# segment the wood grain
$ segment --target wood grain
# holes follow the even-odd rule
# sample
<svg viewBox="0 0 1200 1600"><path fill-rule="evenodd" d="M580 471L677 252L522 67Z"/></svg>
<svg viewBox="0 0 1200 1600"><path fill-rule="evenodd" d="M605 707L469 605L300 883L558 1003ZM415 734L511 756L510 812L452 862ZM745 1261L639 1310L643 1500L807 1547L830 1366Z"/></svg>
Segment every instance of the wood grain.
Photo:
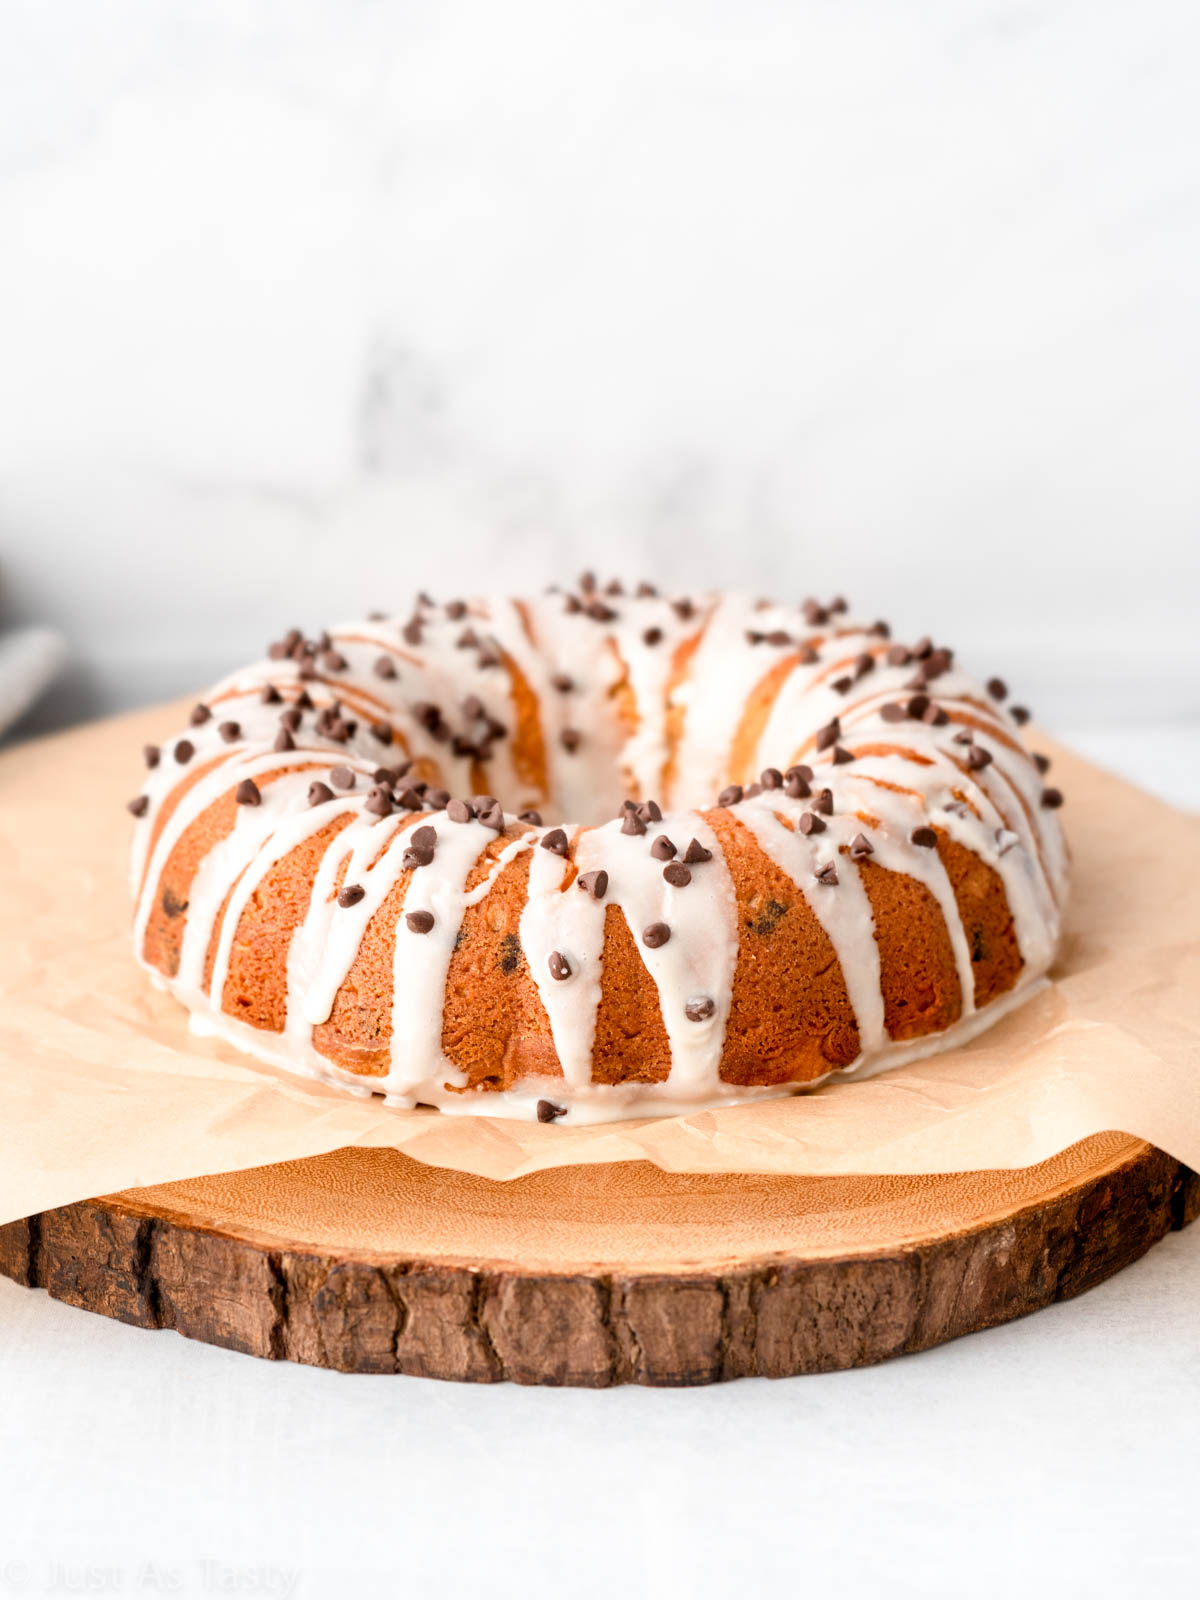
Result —
<svg viewBox="0 0 1200 1600"><path fill-rule="evenodd" d="M69 1303L145 1328L163 1328L249 1354L357 1372L399 1372L447 1379L594 1386L628 1383L679 1385L833 1370L876 1362L1003 1322L1091 1288L1200 1213L1200 1179L1164 1153L1123 1135L1109 1133L1032 1169L919 1178L808 1178L672 1175L644 1163L554 1170L504 1184L425 1166L390 1150L344 1150L319 1158L104 1197L43 1213L0 1229L0 1273Z"/></svg>

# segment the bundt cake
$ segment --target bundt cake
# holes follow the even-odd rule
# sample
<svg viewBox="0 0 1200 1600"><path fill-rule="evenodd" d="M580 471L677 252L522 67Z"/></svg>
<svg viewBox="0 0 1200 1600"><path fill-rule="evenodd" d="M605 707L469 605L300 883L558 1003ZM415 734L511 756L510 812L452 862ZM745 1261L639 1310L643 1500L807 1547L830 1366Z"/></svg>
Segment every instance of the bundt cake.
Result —
<svg viewBox="0 0 1200 1600"><path fill-rule="evenodd" d="M976 683L927 638L910 647L891 642L887 625L849 622L844 600L788 606L731 595L673 599L584 577L576 587L527 599L419 601L407 616L373 615L310 640L295 628L270 646L265 660L218 683L175 737L145 751L147 783L129 806L137 820L132 863L137 958L191 1011L192 1025L277 1064L412 1106L577 1122L696 1109L809 1087L834 1073L889 1066L964 1039L1000 1014L1048 969L1059 933L1068 861L1044 758L1028 754L1003 682Z"/></svg>

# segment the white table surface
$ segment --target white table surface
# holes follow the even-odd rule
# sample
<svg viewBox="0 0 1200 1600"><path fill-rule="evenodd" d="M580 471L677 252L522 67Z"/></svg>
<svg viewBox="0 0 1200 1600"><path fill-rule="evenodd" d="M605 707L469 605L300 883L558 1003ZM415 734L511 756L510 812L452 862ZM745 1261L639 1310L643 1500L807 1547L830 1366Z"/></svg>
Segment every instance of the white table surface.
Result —
<svg viewBox="0 0 1200 1600"><path fill-rule="evenodd" d="M413 1379L343 1375L262 1361L109 1322L0 1280L0 1595L46 1593L351 1595L722 1596L750 1593L917 1596L1098 1596L1200 1588L1200 1224L1081 1298L918 1356L855 1372L677 1391L580 1391L460 1386ZM1200 734L1190 728L1146 739L1145 781L1178 803L1200 805ZM1114 730L1071 740L1099 760L1129 741Z"/></svg>

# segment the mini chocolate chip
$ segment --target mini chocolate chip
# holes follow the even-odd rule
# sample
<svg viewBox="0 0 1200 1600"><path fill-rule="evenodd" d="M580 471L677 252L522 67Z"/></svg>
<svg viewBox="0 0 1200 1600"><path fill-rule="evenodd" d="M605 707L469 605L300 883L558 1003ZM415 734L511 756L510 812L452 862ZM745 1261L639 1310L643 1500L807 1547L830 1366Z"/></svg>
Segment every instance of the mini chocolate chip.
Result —
<svg viewBox="0 0 1200 1600"><path fill-rule="evenodd" d="M830 687L836 692L843 695L848 692L853 685L853 678L847 675L844 675L832 681Z"/></svg>
<svg viewBox="0 0 1200 1600"><path fill-rule="evenodd" d="M819 652L810 644L805 644L800 647L798 654L799 662L805 665L814 665L818 663L820 659Z"/></svg>
<svg viewBox="0 0 1200 1600"><path fill-rule="evenodd" d="M309 786L307 793L307 801L310 806L314 806L328 802L334 798L333 791L324 782L314 781Z"/></svg>
<svg viewBox="0 0 1200 1600"><path fill-rule="evenodd" d="M282 702L282 697L277 689L272 684L266 684L263 688L260 697L260 702L264 704L278 704Z"/></svg>
<svg viewBox="0 0 1200 1600"><path fill-rule="evenodd" d="M567 1108L555 1104L545 1099L541 1099L537 1101L536 1110L537 1120L541 1123L551 1123L566 1115Z"/></svg>
<svg viewBox="0 0 1200 1600"><path fill-rule="evenodd" d="M444 608L447 616L451 620L459 620L465 615L467 608L465 601L456 599L447 602Z"/></svg>
<svg viewBox="0 0 1200 1600"><path fill-rule="evenodd" d="M541 815L536 809L528 809L521 811L518 815L518 820L540 828L543 824L543 820Z"/></svg>
<svg viewBox="0 0 1200 1600"><path fill-rule="evenodd" d="M948 713L941 707L931 703L924 712L921 719L925 724L936 726L945 726L949 720Z"/></svg>
<svg viewBox="0 0 1200 1600"><path fill-rule="evenodd" d="M599 900L603 898L607 891L609 881L607 872L602 869L581 874L577 880L578 887L595 900Z"/></svg>
<svg viewBox="0 0 1200 1600"><path fill-rule="evenodd" d="M566 674L558 673L552 679L552 684L556 691L564 694L572 692L574 688L574 682L572 678Z"/></svg>
<svg viewBox="0 0 1200 1600"><path fill-rule="evenodd" d="M643 836L646 832L646 824L637 814L636 810L630 809L623 813L621 830L622 834L632 836Z"/></svg>
<svg viewBox="0 0 1200 1600"><path fill-rule="evenodd" d="M646 823L656 823L662 820L662 814L661 809L656 801L649 799L639 803L636 808L638 817Z"/></svg>
<svg viewBox="0 0 1200 1600"><path fill-rule="evenodd" d="M284 728L293 733L299 730L303 719L303 715L299 707L293 706L288 708L279 715L279 722Z"/></svg>
<svg viewBox="0 0 1200 1600"><path fill-rule="evenodd" d="M642 635L643 641L647 646L651 647L655 646L661 642L664 636L663 631L660 627L652 627L645 630Z"/></svg>
<svg viewBox="0 0 1200 1600"><path fill-rule="evenodd" d="M849 847L849 856L855 861L863 859L873 854L874 850L872 845L865 835L860 832L852 840Z"/></svg>
<svg viewBox="0 0 1200 1600"><path fill-rule="evenodd" d="M393 727L388 721L378 721L371 724L370 730L375 739L384 744L391 744L393 740Z"/></svg>
<svg viewBox="0 0 1200 1600"><path fill-rule="evenodd" d="M149 806L149 797L143 793L127 802L127 810L134 816L139 818L145 815Z"/></svg>
<svg viewBox="0 0 1200 1600"><path fill-rule="evenodd" d="M986 686L989 694L998 701L1003 701L1007 696L1008 691L1006 683L1000 677L992 677L988 681Z"/></svg>
<svg viewBox="0 0 1200 1600"><path fill-rule="evenodd" d="M992 752L985 747L972 744L967 751L967 765L970 770L976 771L981 770L990 764L993 759Z"/></svg>
<svg viewBox="0 0 1200 1600"><path fill-rule="evenodd" d="M459 636L455 643L457 648L463 649L472 648L477 648L480 642L478 636L472 627L467 627Z"/></svg>
<svg viewBox="0 0 1200 1600"><path fill-rule="evenodd" d="M448 790L441 787L431 786L425 790L425 802L435 810L441 810L445 808L451 798Z"/></svg>
<svg viewBox="0 0 1200 1600"><path fill-rule="evenodd" d="M503 833L506 826L506 820L503 810L497 802L489 808L480 809L477 815L477 820L486 827L498 833Z"/></svg>
<svg viewBox="0 0 1200 1600"><path fill-rule="evenodd" d="M572 976L572 969L567 959L561 952L552 951L548 959L548 965L552 978L558 981L564 981Z"/></svg>
<svg viewBox="0 0 1200 1600"><path fill-rule="evenodd" d="M702 864L712 859L712 852L701 844L697 839L692 838L684 853L682 860L689 865Z"/></svg>
<svg viewBox="0 0 1200 1600"><path fill-rule="evenodd" d="M464 824L472 820L475 815L473 807L465 800L455 798L450 801L446 808L448 819L458 824Z"/></svg>
<svg viewBox="0 0 1200 1600"><path fill-rule="evenodd" d="M339 652L331 648L326 648L321 655L321 663L325 670L332 673L343 671L347 666L347 661Z"/></svg>
<svg viewBox="0 0 1200 1600"><path fill-rule="evenodd" d="M825 788L818 792L813 808L817 812L826 816L833 815L833 797L831 789Z"/></svg>
<svg viewBox="0 0 1200 1600"><path fill-rule="evenodd" d="M420 618L414 617L405 624L402 630L402 636L407 643L415 646L421 644L422 634L422 626Z"/></svg>
<svg viewBox="0 0 1200 1600"><path fill-rule="evenodd" d="M173 753L175 761L180 764L186 764L196 752L192 742L186 739L181 739L174 744Z"/></svg>
<svg viewBox="0 0 1200 1600"><path fill-rule="evenodd" d="M438 841L438 836L435 828L427 824L415 828L409 837L412 845L423 848L427 847L431 849L435 848Z"/></svg>
<svg viewBox="0 0 1200 1600"><path fill-rule="evenodd" d="M148 744L143 747L143 755L146 766L151 769L156 768L159 764L161 751L157 745Z"/></svg>
<svg viewBox="0 0 1200 1600"><path fill-rule="evenodd" d="M761 772L759 781L764 789L773 789L782 787L783 781L783 776L779 769L772 767L767 767Z"/></svg>
<svg viewBox="0 0 1200 1600"><path fill-rule="evenodd" d="M933 645L929 636L923 636L913 648L912 652L914 657L918 659L922 659L929 656L933 650Z"/></svg>
<svg viewBox="0 0 1200 1600"><path fill-rule="evenodd" d="M231 743L237 741L241 735L240 723L231 720L222 722L218 728L218 732L223 741Z"/></svg>
<svg viewBox="0 0 1200 1600"><path fill-rule="evenodd" d="M769 632L765 637L765 643L777 648L787 647L793 643L792 636L782 629Z"/></svg>
<svg viewBox="0 0 1200 1600"><path fill-rule="evenodd" d="M235 790L235 799L238 804L256 806L261 803L261 793L255 782L248 777L239 782Z"/></svg>
<svg viewBox="0 0 1200 1600"><path fill-rule="evenodd" d="M908 716L914 720L920 720L928 709L931 703L928 695L921 692L911 697L907 703L906 709Z"/></svg>
<svg viewBox="0 0 1200 1600"><path fill-rule="evenodd" d="M349 908L358 903L365 898L366 890L359 884L350 884L342 888L337 897L337 904L343 908Z"/></svg>
<svg viewBox="0 0 1200 1600"><path fill-rule="evenodd" d="M974 741L974 730L968 727L956 732L953 738L953 742L964 745L971 745Z"/></svg>
<svg viewBox="0 0 1200 1600"><path fill-rule="evenodd" d="M830 862L814 874L815 881L825 886L836 886L839 881L835 864Z"/></svg>
<svg viewBox="0 0 1200 1600"><path fill-rule="evenodd" d="M389 787L384 784L378 784L369 789L364 809L373 815L384 817L389 816L392 811L392 795Z"/></svg>
<svg viewBox="0 0 1200 1600"><path fill-rule="evenodd" d="M406 924L409 930L418 934L425 934L432 930L434 923L434 916L428 910L417 910L407 914L405 918Z"/></svg>
<svg viewBox="0 0 1200 1600"><path fill-rule="evenodd" d="M890 723L900 722L906 719L907 713L904 706L897 702L890 702L883 705L880 711L881 718Z"/></svg>
<svg viewBox="0 0 1200 1600"><path fill-rule="evenodd" d="M315 708L314 703L307 690L302 689L296 700L295 704L302 710L311 710Z"/></svg>
<svg viewBox="0 0 1200 1600"><path fill-rule="evenodd" d="M345 765L337 765L330 771L330 781L335 788L348 790L355 786L356 778L354 771Z"/></svg>
<svg viewBox="0 0 1200 1600"><path fill-rule="evenodd" d="M750 799L764 792L762 782L754 781L744 789L744 799Z"/></svg>
<svg viewBox="0 0 1200 1600"><path fill-rule="evenodd" d="M864 651L857 656L855 662L855 676L860 679L874 670L876 664L874 655L869 651Z"/></svg>
<svg viewBox="0 0 1200 1600"><path fill-rule="evenodd" d="M423 806L423 800L421 794L411 787L406 787L396 797L396 803L403 809L414 811L420 811Z"/></svg>
<svg viewBox="0 0 1200 1600"><path fill-rule="evenodd" d="M799 827L801 832L806 835L816 834L825 831L826 825L819 815L810 811L802 814L799 820Z"/></svg>
<svg viewBox="0 0 1200 1600"><path fill-rule="evenodd" d="M743 790L740 785L732 784L723 789L717 799L717 807L730 807L740 802L743 797Z"/></svg>
<svg viewBox="0 0 1200 1600"><path fill-rule="evenodd" d="M574 753L582 741L582 736L579 731L571 728L564 728L560 734L560 744L570 753Z"/></svg>
<svg viewBox="0 0 1200 1600"><path fill-rule="evenodd" d="M813 775L812 768L806 764L796 764L788 768L785 774L785 781L795 781L807 784L811 782Z"/></svg>
<svg viewBox="0 0 1200 1600"><path fill-rule="evenodd" d="M566 856L568 848L568 836L562 827L553 829L545 835L540 842L540 847L560 856Z"/></svg>
<svg viewBox="0 0 1200 1600"><path fill-rule="evenodd" d="M705 996L692 999L685 1004L685 1014L688 1019L694 1021L702 1021L713 1015L715 1008L715 1001L710 997Z"/></svg>
<svg viewBox="0 0 1200 1600"><path fill-rule="evenodd" d="M1039 753L1033 753L1032 759L1039 773L1044 774L1049 770L1051 763L1050 758L1043 754Z"/></svg>
<svg viewBox="0 0 1200 1600"><path fill-rule="evenodd" d="M888 650L885 658L888 665L895 667L907 665L912 659L911 652L904 646L900 644L894 644Z"/></svg>
<svg viewBox="0 0 1200 1600"><path fill-rule="evenodd" d="M1026 707L1019 705L1014 705L1009 708L1009 712L1014 721L1019 725L1024 725L1028 723L1031 717L1031 713Z"/></svg>
<svg viewBox="0 0 1200 1600"><path fill-rule="evenodd" d="M394 680L397 676L397 670L394 662L390 656L382 655L377 658L373 664L373 673L382 680Z"/></svg>
<svg viewBox="0 0 1200 1600"><path fill-rule="evenodd" d="M666 834L655 837L650 847L651 855L659 860L668 861L674 858L677 853L676 847Z"/></svg>
<svg viewBox="0 0 1200 1600"><path fill-rule="evenodd" d="M842 765L850 763L855 760L854 754L844 747L840 745L835 745L832 754L832 760L835 765Z"/></svg>
<svg viewBox="0 0 1200 1600"><path fill-rule="evenodd" d="M938 840L937 835L933 828L922 825L914 829L910 835L911 842L918 846L926 848L936 848Z"/></svg>
<svg viewBox="0 0 1200 1600"><path fill-rule="evenodd" d="M404 850L401 863L403 868L407 870L414 870L431 864L434 858L434 850L430 847L410 846Z"/></svg>
<svg viewBox="0 0 1200 1600"><path fill-rule="evenodd" d="M201 726L211 718L212 713L208 706L202 703L197 703L192 710L189 718L191 726Z"/></svg>
<svg viewBox="0 0 1200 1600"><path fill-rule="evenodd" d="M1041 806L1047 809L1058 809L1063 803L1064 798L1061 791L1056 788L1051 787L1044 790L1041 797Z"/></svg>
<svg viewBox="0 0 1200 1600"><path fill-rule="evenodd" d="M671 886L675 888L681 888L690 884L692 875L690 869L681 862L671 861L663 869L663 878Z"/></svg>
<svg viewBox="0 0 1200 1600"><path fill-rule="evenodd" d="M837 743L841 732L839 719L835 717L827 724L818 730L815 736L815 743L817 751L822 751Z"/></svg>
<svg viewBox="0 0 1200 1600"><path fill-rule="evenodd" d="M281 728L274 741L273 746L274 751L278 753L287 753L295 750L295 742L290 732L285 728Z"/></svg>
<svg viewBox="0 0 1200 1600"><path fill-rule="evenodd" d="M670 938L670 928L665 922L655 922L644 928L642 936L644 944L649 948L656 949L666 944Z"/></svg>

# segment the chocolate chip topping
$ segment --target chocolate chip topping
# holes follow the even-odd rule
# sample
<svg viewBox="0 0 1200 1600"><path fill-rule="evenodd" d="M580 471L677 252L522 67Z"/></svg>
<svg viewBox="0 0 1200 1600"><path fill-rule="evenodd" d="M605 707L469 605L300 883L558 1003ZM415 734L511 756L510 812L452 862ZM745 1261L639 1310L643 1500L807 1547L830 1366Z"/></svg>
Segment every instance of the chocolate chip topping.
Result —
<svg viewBox="0 0 1200 1600"><path fill-rule="evenodd" d="M374 661L372 669L373 673L382 680L394 680L397 676L397 670L393 659L387 655L381 655Z"/></svg>
<svg viewBox="0 0 1200 1600"><path fill-rule="evenodd" d="M928 695L921 692L912 696L907 703L906 709L909 717L915 720L920 720L929 708L931 703Z"/></svg>
<svg viewBox="0 0 1200 1600"><path fill-rule="evenodd" d="M990 764L993 759L992 752L983 746L972 744L967 751L967 765L970 770L977 771L981 770Z"/></svg>
<svg viewBox="0 0 1200 1600"><path fill-rule="evenodd" d="M1009 712L1014 721L1020 726L1027 724L1031 717L1031 713L1026 707L1019 705L1014 705L1009 708Z"/></svg>
<svg viewBox="0 0 1200 1600"><path fill-rule="evenodd" d="M645 928L642 935L643 941L646 946L653 949L662 947L669 941L671 934L669 926L663 922L654 922Z"/></svg>
<svg viewBox="0 0 1200 1600"><path fill-rule="evenodd" d="M277 689L272 685L268 683L263 688L260 697L260 702L264 704L278 704L282 702L282 697Z"/></svg>
<svg viewBox="0 0 1200 1600"><path fill-rule="evenodd" d="M849 854L852 860L858 861L872 855L874 850L872 845L865 835L861 833L856 834L849 847Z"/></svg>
<svg viewBox="0 0 1200 1600"><path fill-rule="evenodd" d="M192 709L189 720L192 726L200 726L210 720L212 713L208 706L202 703L198 703Z"/></svg>
<svg viewBox="0 0 1200 1600"><path fill-rule="evenodd" d="M574 681L570 676L564 673L558 673L552 679L552 685L557 692L565 694L572 692L574 688Z"/></svg>
<svg viewBox="0 0 1200 1600"><path fill-rule="evenodd" d="M685 1003L685 1014L688 1019L694 1021L702 1021L713 1015L715 1008L715 1002L710 996L693 998Z"/></svg>
<svg viewBox="0 0 1200 1600"><path fill-rule="evenodd" d="M389 722L381 720L372 723L370 730L375 739L384 744L391 744L394 736L392 726Z"/></svg>
<svg viewBox="0 0 1200 1600"><path fill-rule="evenodd" d="M1049 770L1051 763L1050 758L1041 753L1033 753L1032 759L1039 773L1044 774Z"/></svg>
<svg viewBox="0 0 1200 1600"><path fill-rule="evenodd" d="M832 681L830 687L836 692L843 695L847 693L853 685L853 678L848 675L843 675Z"/></svg>
<svg viewBox="0 0 1200 1600"><path fill-rule="evenodd" d="M568 838L565 830L560 827L551 830L545 834L540 842L540 847L560 856L566 856L568 848Z"/></svg>
<svg viewBox="0 0 1200 1600"><path fill-rule="evenodd" d="M464 824L474 819L475 813L473 807L465 800L455 798L450 801L446 808L447 815L450 821L459 824Z"/></svg>
<svg viewBox="0 0 1200 1600"><path fill-rule="evenodd" d="M681 888L690 884L692 876L689 867L678 861L671 861L663 869L663 878L671 886L675 888Z"/></svg>
<svg viewBox="0 0 1200 1600"><path fill-rule="evenodd" d="M295 742L290 732L285 728L281 728L274 741L273 748L276 753L287 753L295 750Z"/></svg>
<svg viewBox="0 0 1200 1600"><path fill-rule="evenodd" d="M522 811L518 815L518 820L522 821L535 827L541 827L544 823L541 815L536 809L527 809Z"/></svg>
<svg viewBox="0 0 1200 1600"><path fill-rule="evenodd" d="M825 886L836 886L839 881L835 864L830 862L814 873L815 881Z"/></svg>
<svg viewBox="0 0 1200 1600"><path fill-rule="evenodd" d="M647 832L646 824L637 814L636 809L626 809L623 814L621 830L622 834L632 836L642 836Z"/></svg>
<svg viewBox="0 0 1200 1600"><path fill-rule="evenodd" d="M537 1120L541 1123L550 1123L566 1115L567 1108L555 1104L545 1099L540 1099L537 1103L536 1110Z"/></svg>
<svg viewBox="0 0 1200 1600"><path fill-rule="evenodd" d="M908 648L900 644L894 644L888 650L885 658L888 665L895 667L903 666L909 664L912 659L912 655Z"/></svg>
<svg viewBox="0 0 1200 1600"><path fill-rule="evenodd" d="M854 761L855 757L853 753L841 745L835 745L832 754L832 760L835 765L842 765L850 763Z"/></svg>
<svg viewBox="0 0 1200 1600"><path fill-rule="evenodd" d="M402 868L409 870L415 870L431 864L434 858L434 851L432 847L413 845L409 845L404 851L402 857Z"/></svg>
<svg viewBox="0 0 1200 1600"><path fill-rule="evenodd" d="M582 741L582 735L578 730L571 728L564 728L560 734L560 744L570 753L575 753Z"/></svg>
<svg viewBox="0 0 1200 1600"><path fill-rule="evenodd" d="M354 788L356 780L356 773L346 765L337 765L330 771L330 781L334 788L338 789L347 790Z"/></svg>
<svg viewBox="0 0 1200 1600"><path fill-rule="evenodd" d="M159 764L161 752L158 746L150 744L143 746L143 755L146 767L150 769L156 768Z"/></svg>
<svg viewBox="0 0 1200 1600"><path fill-rule="evenodd" d="M731 784L722 790L717 799L717 807L730 807L740 802L743 797L743 790L741 786L736 784Z"/></svg>
<svg viewBox="0 0 1200 1600"><path fill-rule="evenodd" d="M420 811L423 807L423 797L415 788L407 787L396 796L396 804L402 808L412 811Z"/></svg>
<svg viewBox="0 0 1200 1600"><path fill-rule="evenodd" d="M783 775L777 768L767 767L761 772L759 781L764 789L773 789L783 787Z"/></svg>
<svg viewBox="0 0 1200 1600"><path fill-rule="evenodd" d="M149 796L141 794L127 802L127 810L134 816L139 818L145 815L149 806Z"/></svg>
<svg viewBox="0 0 1200 1600"><path fill-rule="evenodd" d="M576 880L579 888L597 901L603 898L607 892L609 880L607 872L602 869L581 874Z"/></svg>
<svg viewBox="0 0 1200 1600"><path fill-rule="evenodd" d="M1042 807L1048 809L1057 809L1063 804L1064 798L1061 791L1053 787L1048 787L1042 792L1041 801Z"/></svg>
<svg viewBox="0 0 1200 1600"><path fill-rule="evenodd" d="M422 623L418 617L413 617L404 626L402 630L402 636L408 644L415 646L420 645L422 637Z"/></svg>
<svg viewBox="0 0 1200 1600"><path fill-rule="evenodd" d="M418 934L426 934L431 931L434 925L434 917L428 910L418 910L406 914L405 920L408 930Z"/></svg>
<svg viewBox="0 0 1200 1600"><path fill-rule="evenodd" d="M548 958L548 968L553 979L557 981L564 981L572 977L572 969L566 957L560 951L552 951Z"/></svg>
<svg viewBox="0 0 1200 1600"><path fill-rule="evenodd" d="M289 731L294 733L300 728L304 715L298 706L288 708L280 714L279 721L282 726Z"/></svg>
<svg viewBox="0 0 1200 1600"><path fill-rule="evenodd" d="M650 847L651 855L659 860L668 861L674 858L677 853L676 846L665 834L655 838Z"/></svg>
<svg viewBox="0 0 1200 1600"><path fill-rule="evenodd" d="M816 750L822 751L835 744L839 738L841 732L839 719L835 717L818 731L815 737Z"/></svg>
<svg viewBox="0 0 1200 1600"><path fill-rule="evenodd" d="M647 646L651 647L655 646L661 642L664 636L663 631L660 627L652 627L645 630L642 635L643 641Z"/></svg>
<svg viewBox="0 0 1200 1600"><path fill-rule="evenodd" d="M830 789L824 787L818 794L814 802L813 809L820 814L827 816L833 815L833 795Z"/></svg>
<svg viewBox="0 0 1200 1600"><path fill-rule="evenodd" d="M785 775L785 792L792 798L808 798L811 793L810 783L812 778L812 769L805 764L790 766Z"/></svg>
<svg viewBox="0 0 1200 1600"><path fill-rule="evenodd" d="M392 795L389 787L384 784L376 784L369 789L365 804L365 810L373 815L384 817L391 815L392 809Z"/></svg>
<svg viewBox="0 0 1200 1600"><path fill-rule="evenodd" d="M926 848L935 848L938 842L935 830L931 827L922 825L914 829L910 835L911 842L918 846Z"/></svg>
<svg viewBox="0 0 1200 1600"><path fill-rule="evenodd" d="M191 741L182 738L174 744L173 753L175 761L180 764L185 764L191 759L195 752L195 748Z"/></svg>
<svg viewBox="0 0 1200 1600"><path fill-rule="evenodd" d="M358 903L365 898L365 888L357 884L351 884L343 887L337 897L337 904L342 908L349 908Z"/></svg>
<svg viewBox="0 0 1200 1600"><path fill-rule="evenodd" d="M657 802L652 799L648 799L639 803L637 807L637 815L646 823L656 823L662 820L662 812Z"/></svg>
<svg viewBox="0 0 1200 1600"><path fill-rule="evenodd" d="M218 728L218 732L223 741L229 743L235 742L240 738L241 732L240 723L231 720L222 722Z"/></svg>
<svg viewBox="0 0 1200 1600"><path fill-rule="evenodd" d="M712 859L712 852L704 846L696 839L692 838L685 851L682 858L684 862L689 865L704 864Z"/></svg>
<svg viewBox="0 0 1200 1600"><path fill-rule="evenodd" d="M334 797L332 789L322 781L314 781L309 786L307 793L307 799L309 806L315 806L331 801Z"/></svg>
<svg viewBox="0 0 1200 1600"><path fill-rule="evenodd" d="M817 834L825 831L826 825L819 815L808 810L802 814L799 820L800 831L805 835Z"/></svg>
<svg viewBox="0 0 1200 1600"><path fill-rule="evenodd" d="M893 723L905 720L907 716L906 708L898 702L888 702L881 707L880 715L886 722Z"/></svg>
<svg viewBox="0 0 1200 1600"><path fill-rule="evenodd" d="M261 793L256 783L251 778L245 778L239 782L235 790L235 799L238 804L256 806L261 803Z"/></svg>
<svg viewBox="0 0 1200 1600"><path fill-rule="evenodd" d="M344 671L347 667L347 662L344 656L332 648L327 648L321 652L321 664L327 672L333 673Z"/></svg>

